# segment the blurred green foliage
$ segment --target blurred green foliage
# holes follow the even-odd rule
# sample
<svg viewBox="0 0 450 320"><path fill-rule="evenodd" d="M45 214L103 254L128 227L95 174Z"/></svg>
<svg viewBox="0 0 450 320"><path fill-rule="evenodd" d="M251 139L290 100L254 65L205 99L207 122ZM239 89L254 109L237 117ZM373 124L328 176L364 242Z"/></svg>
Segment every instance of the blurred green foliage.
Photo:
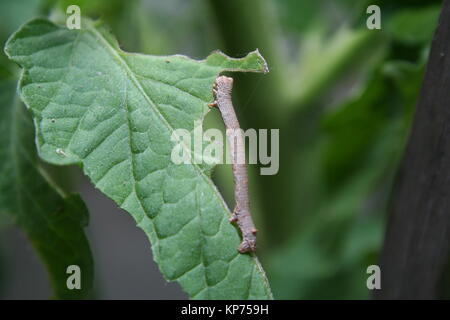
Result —
<svg viewBox="0 0 450 320"><path fill-rule="evenodd" d="M366 287L366 266L376 263L383 237L390 191L409 131L431 40L438 18L440 1L381 1L284 0L226 0L173 0L167 1L145 0L120 1L92 0L34 1L1 1L0 32L1 41L20 24L36 13L55 15L55 7L64 12L68 4L80 4L82 14L104 19L111 27L125 50L156 54L185 54L201 59L214 49L220 49L231 56L239 56L257 47L267 59L271 70L267 76L242 75L236 76L236 107L243 128L280 128L280 172L275 176L260 176L256 167L251 167L251 183L252 204L260 231L261 247L259 254L268 273L275 297L289 299L322 298L368 298L370 294ZM232 177L228 166L223 165L216 169L215 178L226 199L232 203ZM381 6L382 30L366 30L366 8L370 3ZM1 55L0 76L11 75L15 69ZM207 118L208 126L220 126L218 115L211 113Z"/></svg>

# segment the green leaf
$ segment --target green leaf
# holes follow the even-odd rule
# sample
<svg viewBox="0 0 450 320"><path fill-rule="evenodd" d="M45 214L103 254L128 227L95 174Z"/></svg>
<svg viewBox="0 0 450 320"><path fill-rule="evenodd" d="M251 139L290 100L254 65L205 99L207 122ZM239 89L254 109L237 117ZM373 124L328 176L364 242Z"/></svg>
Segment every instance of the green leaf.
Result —
<svg viewBox="0 0 450 320"><path fill-rule="evenodd" d="M20 89L22 99L32 111L36 125L39 154L45 160L55 164L80 164L95 186L131 214L150 239L154 257L165 277L170 281L177 281L192 298L205 299L265 299L273 297L264 272L255 255L238 254L240 235L235 227L228 222L230 212L210 178L212 167L194 164L175 165L171 160L171 151L174 145L170 138L174 129L183 128L193 132L195 120L202 119L209 110L208 103L212 102L212 86L217 76L224 71L242 71L267 72L267 65L257 50L240 59L232 59L219 52L215 52L200 62L184 56L154 56L126 53L121 51L113 37L95 22L83 21L82 30L69 30L42 19L37 19L26 24L11 37L5 48L7 55L24 68Z"/></svg>
<svg viewBox="0 0 450 320"><path fill-rule="evenodd" d="M29 114L16 95L16 84L9 82L0 83L0 103L2 115L0 121L0 215L5 215L11 218L26 234L47 267L55 298L62 299L80 299L90 297L93 281L93 262L88 242L83 231L88 222L88 215L86 207L80 197L75 195L64 195L56 191L49 181L45 170L41 165L35 150L33 126ZM81 270L81 290L68 290L66 283L67 279L70 275L65 272L70 265L78 265Z"/></svg>
<svg viewBox="0 0 450 320"><path fill-rule="evenodd" d="M401 10L392 17L387 25L387 30L392 36L397 41L412 45L420 45L429 43L431 40L434 32L436 28L440 11L440 5L435 6L431 6L412 9L412 8Z"/></svg>

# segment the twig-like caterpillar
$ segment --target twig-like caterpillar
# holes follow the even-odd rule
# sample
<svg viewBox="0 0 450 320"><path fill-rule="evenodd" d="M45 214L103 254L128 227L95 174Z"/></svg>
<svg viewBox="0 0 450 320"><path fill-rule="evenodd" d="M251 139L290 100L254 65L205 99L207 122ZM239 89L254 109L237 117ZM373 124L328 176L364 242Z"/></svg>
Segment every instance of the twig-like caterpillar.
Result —
<svg viewBox="0 0 450 320"><path fill-rule="evenodd" d="M257 230L254 225L250 211L248 191L248 180L247 167L245 163L245 154L244 139L231 99L231 95L233 83L233 79L225 76L218 76L215 82L213 90L215 101L210 106L216 106L220 110L226 129L226 133L230 146L235 187L235 207L230 222L236 222L242 233L243 238L238 250L240 253L253 252L256 250L256 236Z"/></svg>

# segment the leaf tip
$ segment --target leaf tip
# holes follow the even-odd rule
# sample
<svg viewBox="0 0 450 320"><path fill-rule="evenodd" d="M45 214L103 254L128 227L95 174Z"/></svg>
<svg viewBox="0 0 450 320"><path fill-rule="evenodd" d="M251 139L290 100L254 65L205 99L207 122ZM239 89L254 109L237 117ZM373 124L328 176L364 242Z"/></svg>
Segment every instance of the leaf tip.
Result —
<svg viewBox="0 0 450 320"><path fill-rule="evenodd" d="M255 54L257 58L261 61L262 67L262 72L265 74L270 72L267 62L261 54L258 48L257 47L254 51L249 53L249 55L251 54Z"/></svg>
<svg viewBox="0 0 450 320"><path fill-rule="evenodd" d="M24 23L14 32L10 35L6 42L4 47L4 51L7 57L19 64L15 57L21 53L19 51L24 49L22 44L18 44L17 41L23 38L36 36L46 32L52 31L58 27L57 25L45 18L37 17L39 18L34 18Z"/></svg>
<svg viewBox="0 0 450 320"><path fill-rule="evenodd" d="M258 49L256 49L245 56L241 58L234 58L230 57L219 50L213 51L206 59L206 63L211 66L219 67L224 71L252 72L268 73L269 69L266 61L260 53Z"/></svg>

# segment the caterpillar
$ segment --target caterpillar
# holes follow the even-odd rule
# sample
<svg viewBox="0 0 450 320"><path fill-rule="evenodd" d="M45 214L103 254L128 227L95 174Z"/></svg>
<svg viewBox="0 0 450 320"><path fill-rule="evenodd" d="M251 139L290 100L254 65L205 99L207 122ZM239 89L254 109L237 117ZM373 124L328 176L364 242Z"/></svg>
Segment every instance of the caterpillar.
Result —
<svg viewBox="0 0 450 320"><path fill-rule="evenodd" d="M209 106L218 108L220 112L226 128L226 134L230 147L232 162L232 168L235 188L234 192L235 198L235 206L230 221L237 224L242 234L242 241L238 248L239 253L256 252L256 234L258 230L255 227L250 211L250 207L248 191L248 179L247 166L245 162L245 150L244 137L237 118L231 99L233 83L233 79L225 76L220 76L216 78L213 88L213 92L215 100Z"/></svg>

